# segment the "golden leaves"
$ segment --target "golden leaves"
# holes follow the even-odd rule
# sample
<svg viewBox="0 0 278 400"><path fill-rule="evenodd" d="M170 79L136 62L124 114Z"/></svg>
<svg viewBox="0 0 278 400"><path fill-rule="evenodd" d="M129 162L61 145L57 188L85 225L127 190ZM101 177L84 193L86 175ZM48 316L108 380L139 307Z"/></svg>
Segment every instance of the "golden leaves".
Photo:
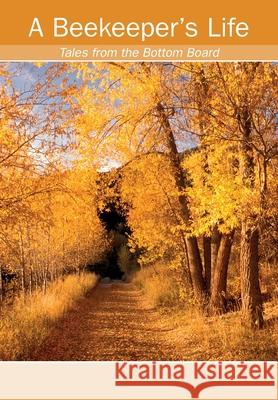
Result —
<svg viewBox="0 0 278 400"><path fill-rule="evenodd" d="M0 107L1 111L0 128L0 226L0 239L1 261L4 265L14 269L23 268L42 274L45 269L53 272L79 268L102 257L107 245L106 235L97 215L95 198L96 188L96 170L92 168L85 170L82 165L77 166L73 153L74 134L68 117L71 111L69 103L66 107L58 96L69 96L75 88L67 89L68 79L57 80L64 73L64 68L53 64L44 70L38 81L34 78L29 90L18 89L13 83L15 77L9 69L1 67L1 74L11 82L12 87L1 86Z"/></svg>

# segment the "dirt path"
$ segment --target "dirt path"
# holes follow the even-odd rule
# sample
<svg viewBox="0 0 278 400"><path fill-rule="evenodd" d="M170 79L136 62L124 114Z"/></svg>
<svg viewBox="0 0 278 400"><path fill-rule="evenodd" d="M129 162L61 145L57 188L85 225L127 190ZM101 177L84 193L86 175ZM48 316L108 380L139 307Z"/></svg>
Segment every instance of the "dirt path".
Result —
<svg viewBox="0 0 278 400"><path fill-rule="evenodd" d="M75 306L53 329L49 337L33 358L35 360L158 360L168 360L176 358L171 344L164 342L163 338L170 329L161 320L157 312L146 304L141 293L133 284L119 283L111 283L109 284L101 284L92 290L87 297L78 302Z"/></svg>

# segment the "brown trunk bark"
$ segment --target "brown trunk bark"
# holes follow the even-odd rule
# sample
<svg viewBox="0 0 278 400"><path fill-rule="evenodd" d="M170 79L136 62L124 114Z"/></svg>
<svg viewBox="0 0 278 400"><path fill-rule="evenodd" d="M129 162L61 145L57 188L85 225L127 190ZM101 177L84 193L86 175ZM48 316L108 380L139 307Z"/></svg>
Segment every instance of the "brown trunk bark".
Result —
<svg viewBox="0 0 278 400"><path fill-rule="evenodd" d="M182 192L186 187L186 183L183 170L181 164L172 129L169 121L162 104L158 102L157 106L157 110L161 118L161 122L165 132L165 138L169 153L169 157L173 171L176 184L180 194L178 198L183 219L186 224L190 224L190 215L188 205L188 201L186 197ZM202 274L202 262L197 240L197 238L192 236L186 237L186 243L190 270L194 293L198 299L206 297L206 290L205 281Z"/></svg>
<svg viewBox="0 0 278 400"><path fill-rule="evenodd" d="M32 294L33 290L33 285L34 287L33 282L33 271L34 270L30 269L29 282L29 289L30 295Z"/></svg>
<svg viewBox="0 0 278 400"><path fill-rule="evenodd" d="M199 249L197 239L196 237L190 237L186 239L186 243L190 270L191 278L195 295L199 299L204 298L206 294L206 290L205 283L202 273L202 263Z"/></svg>
<svg viewBox="0 0 278 400"><path fill-rule="evenodd" d="M208 293L210 293L211 287L211 237L203 236L203 244L204 264L204 270L206 286Z"/></svg>
<svg viewBox="0 0 278 400"><path fill-rule="evenodd" d="M210 310L212 314L220 314L226 312L226 301L227 279L228 268L232 246L234 231L230 232L232 233L222 235L218 252L218 254L214 272L212 290L210 302Z"/></svg>
<svg viewBox="0 0 278 400"><path fill-rule="evenodd" d="M256 327L261 328L263 325L263 310L261 293L259 281L259 270L258 261L259 257L258 253L259 235L258 229L252 230L245 221L242 223L241 240L241 251L240 255L241 277L241 287L242 309L242 317L245 325L252 327Z"/></svg>
<svg viewBox="0 0 278 400"><path fill-rule="evenodd" d="M251 327L262 327L263 323L263 312L262 301L259 278L259 257L258 253L259 243L259 234L257 216L251 214L245 216L242 222L241 233L241 245L240 260L241 282L242 315L244 324ZM238 115L238 121L242 137L242 144L243 166L242 178L244 186L250 189L255 188L255 169L252 142L252 126L250 112L247 105L244 104L241 109Z"/></svg>
<svg viewBox="0 0 278 400"><path fill-rule="evenodd" d="M212 279L213 281L214 272L217 259L218 252L220 244L221 238L221 234L216 226L213 230L211 240L211 263L212 275Z"/></svg>

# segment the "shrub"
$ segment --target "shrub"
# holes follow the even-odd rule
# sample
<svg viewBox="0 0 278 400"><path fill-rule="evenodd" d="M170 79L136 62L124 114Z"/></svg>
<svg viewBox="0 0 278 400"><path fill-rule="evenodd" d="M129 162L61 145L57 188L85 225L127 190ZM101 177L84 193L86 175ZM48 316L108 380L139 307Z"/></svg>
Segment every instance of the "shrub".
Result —
<svg viewBox="0 0 278 400"><path fill-rule="evenodd" d="M174 307L179 305L182 301L181 291L181 287L175 278L175 275L173 271L168 271L163 268L158 267L159 273L152 267L144 267L137 273L135 279L135 283L144 293L150 304L154 307Z"/></svg>

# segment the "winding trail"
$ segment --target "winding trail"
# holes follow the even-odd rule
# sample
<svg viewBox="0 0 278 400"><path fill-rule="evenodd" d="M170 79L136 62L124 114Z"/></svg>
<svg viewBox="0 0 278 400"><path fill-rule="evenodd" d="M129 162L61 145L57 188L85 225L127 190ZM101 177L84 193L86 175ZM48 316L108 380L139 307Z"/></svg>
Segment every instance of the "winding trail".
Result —
<svg viewBox="0 0 278 400"><path fill-rule="evenodd" d="M80 300L51 331L49 336L31 360L143 360L168 360L177 358L172 344L164 340L164 336L171 330L161 318L157 312L146 303L140 291L131 283L112 282L108 284L100 284L89 293L87 297Z"/></svg>

